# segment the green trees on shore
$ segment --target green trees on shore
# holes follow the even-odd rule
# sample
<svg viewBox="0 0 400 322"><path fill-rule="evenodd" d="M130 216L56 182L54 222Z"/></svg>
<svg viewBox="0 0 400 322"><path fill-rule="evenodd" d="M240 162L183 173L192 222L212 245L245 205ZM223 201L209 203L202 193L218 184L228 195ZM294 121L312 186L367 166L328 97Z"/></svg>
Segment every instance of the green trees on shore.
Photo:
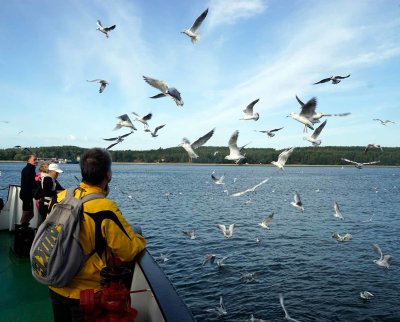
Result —
<svg viewBox="0 0 400 322"><path fill-rule="evenodd" d="M370 149L368 153L364 153L364 147L355 146L351 147L333 146L326 146L324 147L304 147L296 148L286 164L321 165L342 165L347 164L340 159L345 158L359 162L363 162L380 161L380 165L385 165L400 166L400 147L393 148L383 147L383 153L378 149ZM188 163L188 158L187 153L180 147L142 151L124 150L110 151L114 162L175 163ZM74 161L86 150L83 148L72 146L61 146L57 147L50 147L28 148L40 158L47 158L64 159ZM209 147L200 147L197 151L199 158L193 161L196 163L233 164L223 158L228 154L228 147ZM249 148L244 150L247 159L243 162L250 164L270 164L271 161L277 160L278 156L282 150L277 150L269 148ZM0 161L25 161L29 152L18 149L12 148L10 149L0 149Z"/></svg>

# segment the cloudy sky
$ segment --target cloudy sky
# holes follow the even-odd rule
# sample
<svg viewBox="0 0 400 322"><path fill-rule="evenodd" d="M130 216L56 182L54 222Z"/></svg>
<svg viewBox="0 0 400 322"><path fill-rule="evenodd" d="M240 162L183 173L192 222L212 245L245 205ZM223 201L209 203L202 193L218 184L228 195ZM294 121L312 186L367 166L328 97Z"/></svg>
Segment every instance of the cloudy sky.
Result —
<svg viewBox="0 0 400 322"><path fill-rule="evenodd" d="M225 0L79 1L14 0L3 2L0 14L0 70L1 107L0 124L0 149L19 145L29 147L68 145L84 147L105 147L109 144L103 139L128 133L128 129L113 130L119 115L127 113L134 121L133 111L142 115L153 112L150 127L166 124L155 139L143 130L143 126L136 122L137 131L113 150L144 150L177 146L185 136L192 142L215 127L215 135L206 144L210 146L225 146L234 130L239 130L239 145L251 142L250 147L269 147L280 149L295 146L309 146L309 142L303 140L303 125L286 116L291 112L300 110L295 95L306 101L313 97L318 99L317 111L328 113L352 112L349 117L330 117L320 137L324 146L364 145L377 142L383 146L399 146L400 130L400 1L363 1ZM159 91L142 81L143 75L163 80L180 91L185 104L180 108L169 98L149 99ZM202 39L194 45L181 31L189 27L206 8L210 10L199 31ZM240 120L244 108L252 101L260 98L253 110L261 115L257 122ZM352 75L335 86L329 83L312 85L317 81L330 75ZM108 39L96 29L97 18L106 26L117 24ZM85 81L99 78L104 79L110 83L102 94L98 93L98 84ZM274 138L268 139L265 134L254 131L285 127ZM394 120L398 124L383 126L373 118Z"/></svg>

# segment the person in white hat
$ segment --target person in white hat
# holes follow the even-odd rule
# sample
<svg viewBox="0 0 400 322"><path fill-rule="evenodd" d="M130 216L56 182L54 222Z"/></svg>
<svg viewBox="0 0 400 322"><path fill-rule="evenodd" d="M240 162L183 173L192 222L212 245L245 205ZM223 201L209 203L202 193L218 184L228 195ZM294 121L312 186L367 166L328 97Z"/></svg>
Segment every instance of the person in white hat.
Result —
<svg viewBox="0 0 400 322"><path fill-rule="evenodd" d="M39 212L41 216L40 221L41 223L45 219L48 213L48 208L50 203L56 196L58 192L64 190L57 180L59 174L63 172L56 163L50 163L48 167L48 173L43 173L41 180L41 184L43 192L43 196L39 202Z"/></svg>

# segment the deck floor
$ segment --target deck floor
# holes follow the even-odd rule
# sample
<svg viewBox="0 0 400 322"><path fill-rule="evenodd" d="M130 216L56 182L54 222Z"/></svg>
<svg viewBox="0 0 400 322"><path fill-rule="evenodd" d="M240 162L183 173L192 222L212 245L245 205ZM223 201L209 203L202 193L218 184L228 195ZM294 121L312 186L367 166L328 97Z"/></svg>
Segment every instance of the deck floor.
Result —
<svg viewBox="0 0 400 322"><path fill-rule="evenodd" d="M52 321L52 314L51 303L49 298L47 286L39 284L32 276L30 269L30 264L29 259L21 259L16 257L10 250L14 240L14 235L7 231L0 231L0 304L1 320L9 322L25 322L29 321L36 322L43 322Z"/></svg>

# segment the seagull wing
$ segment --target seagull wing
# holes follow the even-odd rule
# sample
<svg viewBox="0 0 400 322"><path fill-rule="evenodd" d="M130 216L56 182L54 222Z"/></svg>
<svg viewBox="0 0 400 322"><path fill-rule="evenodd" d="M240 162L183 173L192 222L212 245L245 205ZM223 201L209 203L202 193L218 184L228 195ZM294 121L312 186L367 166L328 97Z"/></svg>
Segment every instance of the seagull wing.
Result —
<svg viewBox="0 0 400 322"><path fill-rule="evenodd" d="M103 27L100 20L97 20L97 25L101 30Z"/></svg>
<svg viewBox="0 0 400 322"><path fill-rule="evenodd" d="M165 124L163 125L157 126L155 129L153 134L155 135L158 131L159 130L165 126Z"/></svg>
<svg viewBox="0 0 400 322"><path fill-rule="evenodd" d="M255 104L260 100L258 99L255 100L248 105L243 111L245 114L252 116L250 115L253 115L253 108Z"/></svg>
<svg viewBox="0 0 400 322"><path fill-rule="evenodd" d="M348 159L344 158L341 158L342 161L348 162L354 164L356 164L357 166L358 162L352 161Z"/></svg>
<svg viewBox="0 0 400 322"><path fill-rule="evenodd" d="M228 233L229 231L229 236L232 236L234 229L236 225L234 224L230 224L229 226Z"/></svg>
<svg viewBox="0 0 400 322"><path fill-rule="evenodd" d="M350 77L350 74L346 75L348 76L335 76L336 79L344 79Z"/></svg>
<svg viewBox="0 0 400 322"><path fill-rule="evenodd" d="M112 26L104 28L105 31L107 32L111 30L115 29L116 25L112 25Z"/></svg>
<svg viewBox="0 0 400 322"><path fill-rule="evenodd" d="M296 191L294 194L294 200L296 205L301 206L302 206L302 202L301 201L300 196Z"/></svg>
<svg viewBox="0 0 400 322"><path fill-rule="evenodd" d="M272 221L274 214L275 213L271 213L271 214L264 218L262 222L266 224L270 223Z"/></svg>
<svg viewBox="0 0 400 322"><path fill-rule="evenodd" d="M149 97L153 99L164 97L167 95L163 93L159 93L159 94Z"/></svg>
<svg viewBox="0 0 400 322"><path fill-rule="evenodd" d="M121 142L119 141L116 142L112 144L105 149L109 150L110 149L117 144Z"/></svg>
<svg viewBox="0 0 400 322"><path fill-rule="evenodd" d="M285 127L280 127L282 128L274 129L273 129L268 132L275 132L280 130L284 128Z"/></svg>
<svg viewBox="0 0 400 322"><path fill-rule="evenodd" d="M120 138L124 138L132 134L134 132L132 131L130 132L120 136Z"/></svg>
<svg viewBox="0 0 400 322"><path fill-rule="evenodd" d="M87 80L87 82L99 82L102 80L100 79L96 79L92 80Z"/></svg>
<svg viewBox="0 0 400 322"><path fill-rule="evenodd" d="M380 163L380 161L375 161L371 162L361 163L364 165L368 165Z"/></svg>
<svg viewBox="0 0 400 322"><path fill-rule="evenodd" d="M294 151L294 147L293 147L289 149L284 151L281 153L280 154L278 158L278 163L285 164L287 161L289 157L292 153Z"/></svg>
<svg viewBox="0 0 400 322"><path fill-rule="evenodd" d="M232 155L232 151L236 152L234 153L238 153L240 152L238 148L237 143L239 132L237 129L231 136L228 142L229 149L230 149Z"/></svg>
<svg viewBox="0 0 400 322"><path fill-rule="evenodd" d="M102 140L110 141L114 141L118 139L120 137L113 137L115 138L110 138L104 139Z"/></svg>
<svg viewBox="0 0 400 322"><path fill-rule="evenodd" d="M296 94L295 98L296 96L296 99L301 106L302 107L306 104L300 100Z"/></svg>
<svg viewBox="0 0 400 322"><path fill-rule="evenodd" d="M195 32L200 26L206 17L208 13L208 7L195 21L191 27L190 30L193 32Z"/></svg>
<svg viewBox="0 0 400 322"><path fill-rule="evenodd" d="M314 84L314 85L317 84L328 82L331 80L331 77L327 78L325 78L315 83Z"/></svg>
<svg viewBox="0 0 400 322"><path fill-rule="evenodd" d="M270 178L266 178L268 179L265 179L250 189L251 191L255 191L254 190L268 181L269 181Z"/></svg>
<svg viewBox="0 0 400 322"><path fill-rule="evenodd" d="M227 231L225 225L221 224L216 224L216 227L220 229L225 236Z"/></svg>
<svg viewBox="0 0 400 322"><path fill-rule="evenodd" d="M192 148L195 149L201 146L207 142L212 136L214 134L214 130L216 129L214 129L212 130L203 136L201 137L191 144Z"/></svg>
<svg viewBox="0 0 400 322"><path fill-rule="evenodd" d="M218 182L219 178L215 177L212 173L211 176L211 177L214 182Z"/></svg>
<svg viewBox="0 0 400 322"><path fill-rule="evenodd" d="M311 117L314 113L315 115L316 104L317 106L317 101L316 97L312 97L304 106L303 105L300 114L301 115L307 117Z"/></svg>
<svg viewBox="0 0 400 322"><path fill-rule="evenodd" d="M149 77L143 76L143 79L150 85L158 89L163 93L166 94L168 90L168 85L163 81L155 79Z"/></svg>
<svg viewBox="0 0 400 322"><path fill-rule="evenodd" d="M152 117L152 113L150 113L142 117L143 120L146 121L150 120Z"/></svg>
<svg viewBox="0 0 400 322"><path fill-rule="evenodd" d="M375 252L380 258L381 260L383 257L383 256L382 252L380 248L376 243L372 243L372 246Z"/></svg>
<svg viewBox="0 0 400 322"><path fill-rule="evenodd" d="M351 114L350 112L345 112L347 113L340 113L325 115L328 116L336 116L340 117L347 116Z"/></svg>
<svg viewBox="0 0 400 322"><path fill-rule="evenodd" d="M322 130L325 126L327 122L327 120L326 120L318 127L317 127L311 136L314 140L315 139L318 137Z"/></svg>

